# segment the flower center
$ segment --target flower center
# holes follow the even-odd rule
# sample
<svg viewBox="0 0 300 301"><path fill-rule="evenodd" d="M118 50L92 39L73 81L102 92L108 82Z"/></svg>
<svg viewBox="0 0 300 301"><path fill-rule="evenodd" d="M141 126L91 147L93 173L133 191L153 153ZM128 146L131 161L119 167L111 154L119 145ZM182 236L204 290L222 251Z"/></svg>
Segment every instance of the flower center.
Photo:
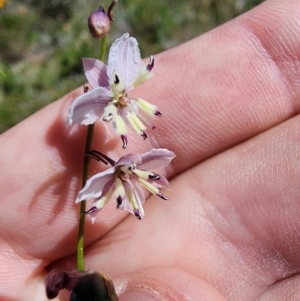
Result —
<svg viewBox="0 0 300 301"><path fill-rule="evenodd" d="M119 105L124 107L129 105L130 101L128 97L123 95L119 97L118 102Z"/></svg>

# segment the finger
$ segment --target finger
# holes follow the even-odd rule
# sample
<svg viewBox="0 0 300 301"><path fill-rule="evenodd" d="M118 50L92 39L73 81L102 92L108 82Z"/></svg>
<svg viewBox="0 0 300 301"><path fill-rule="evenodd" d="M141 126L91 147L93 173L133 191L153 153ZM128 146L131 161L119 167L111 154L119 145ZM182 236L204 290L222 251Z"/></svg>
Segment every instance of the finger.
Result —
<svg viewBox="0 0 300 301"><path fill-rule="evenodd" d="M282 301L299 300L300 296L299 281L299 274L287 278L281 281L276 282L276 283L269 287L265 293L256 300L259 301Z"/></svg>
<svg viewBox="0 0 300 301"><path fill-rule="evenodd" d="M88 268L101 270L108 273L114 277L153 267L176 267L202 279L213 286L228 300L252 300L259 297L271 285L279 280L299 272L300 258L298 247L300 241L299 206L300 189L298 184L300 175L299 146L300 135L300 115L199 165L172 180L171 202L158 201L151 197L146 204L147 217L141 222L136 221L131 216L86 251L86 264Z"/></svg>
<svg viewBox="0 0 300 301"><path fill-rule="evenodd" d="M141 87L141 92L134 90L134 95L144 94L147 100L155 102L164 116L157 122L157 130L150 135L149 144L153 146L167 147L171 149L177 154L177 158L172 165L174 169L173 174L181 171L229 147L247 139L293 116L299 112L299 87L298 83L299 73L298 63L300 56L298 49L300 45L298 37L300 28L298 23L299 7L297 1L286 1L267 1L253 10L212 31L167 52L156 56L155 75L148 83ZM143 148L144 144L139 143L139 138L130 137L134 142L129 143L129 149Z"/></svg>
<svg viewBox="0 0 300 301"><path fill-rule="evenodd" d="M181 269L160 267L161 268L150 268L137 271L129 275L119 277L115 281L116 287L120 296L120 301L136 301L140 300L147 301L158 301L162 300L167 301L171 300L186 301L190 300L217 301L225 301L225 299L213 286L209 285L201 279L194 276Z"/></svg>
<svg viewBox="0 0 300 301"><path fill-rule="evenodd" d="M147 100L158 99L162 110L166 112L166 117L159 122L158 129L149 144L136 144L133 137L128 150L142 151L151 146L167 147L176 152L177 158L168 173L169 177L182 171L207 157L279 123L297 113L298 106L295 100L298 94L298 85L294 85L293 77L298 76L298 27L296 22L299 8L295 2L270 1L251 12L232 22L186 44L159 55L157 59L157 75L139 91ZM11 210L11 202L3 202L1 213L4 217L1 226L4 231L8 230L12 237L16 237L17 244L30 240L35 232L35 237L47 241L45 245L36 239L34 243L25 246L26 252L36 256L45 256L51 254L51 260L73 252L77 233L77 208L72 204L81 183L82 160L86 128L70 129L65 128L65 118L74 94L70 94L59 102L49 106L1 136L1 169L3 176L1 183L1 191L6 200L13 200L15 210ZM99 231L95 232L87 225L86 243L89 244L115 226L124 216L115 210L115 204L110 204L101 213L99 224ZM113 155L118 140L107 136L105 129L98 124L94 141L96 147ZM21 230L13 227L21 221ZM269 44L258 43L264 39L269 40Z"/></svg>

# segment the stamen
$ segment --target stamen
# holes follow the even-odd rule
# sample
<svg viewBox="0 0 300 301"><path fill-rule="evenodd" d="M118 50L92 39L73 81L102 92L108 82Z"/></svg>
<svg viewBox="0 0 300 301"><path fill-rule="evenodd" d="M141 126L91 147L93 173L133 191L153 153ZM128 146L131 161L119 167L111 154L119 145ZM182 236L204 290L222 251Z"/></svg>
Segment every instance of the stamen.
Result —
<svg viewBox="0 0 300 301"><path fill-rule="evenodd" d="M157 192L157 196L163 199L164 200L169 200L170 198L166 196L159 192L158 194Z"/></svg>
<svg viewBox="0 0 300 301"><path fill-rule="evenodd" d="M89 209L89 210L84 212L84 214L91 214L98 211L99 209L95 206L94 206Z"/></svg>
<svg viewBox="0 0 300 301"><path fill-rule="evenodd" d="M106 122L109 122L113 120L113 114L111 113L109 113L105 116L103 116L102 120Z"/></svg>
<svg viewBox="0 0 300 301"><path fill-rule="evenodd" d="M136 168L133 172L139 177L145 180L148 180L153 173L151 172L137 169Z"/></svg>
<svg viewBox="0 0 300 301"><path fill-rule="evenodd" d="M151 193L157 195L159 194L159 189L152 184L148 182L142 178L138 177L138 181Z"/></svg>
<svg viewBox="0 0 300 301"><path fill-rule="evenodd" d="M116 115L115 120L113 122L113 127L116 133L121 136L126 137L126 141L127 139L126 135L127 133L127 126L125 122L121 116L120 115Z"/></svg>
<svg viewBox="0 0 300 301"><path fill-rule="evenodd" d="M96 150L92 150L88 152L87 155L92 157L94 159L98 161L100 161L106 164L108 164L108 163L112 166L114 166L116 162L117 161L115 161L102 153Z"/></svg>
<svg viewBox="0 0 300 301"><path fill-rule="evenodd" d="M147 139L147 135L145 131L142 131L141 135L144 140L146 140Z"/></svg>
<svg viewBox="0 0 300 301"><path fill-rule="evenodd" d="M90 158L94 159L99 162L100 161L105 164L107 165L109 163L102 158L96 153L92 153L95 151L92 150L90 151L84 155L88 158Z"/></svg>
<svg viewBox="0 0 300 301"><path fill-rule="evenodd" d="M125 135L121 135L121 137L123 144L122 148L125 149L126 148L128 143L127 136Z"/></svg>
<svg viewBox="0 0 300 301"><path fill-rule="evenodd" d="M136 163L133 162L133 164L132 162L128 168L131 172L132 171L136 169Z"/></svg>
<svg viewBox="0 0 300 301"><path fill-rule="evenodd" d="M154 175L149 175L149 177L148 175L149 179L154 180L159 180L161 177L158 175L152 174Z"/></svg>
<svg viewBox="0 0 300 301"><path fill-rule="evenodd" d="M142 218L138 209L135 209L133 210L134 214L138 220L141 220Z"/></svg>
<svg viewBox="0 0 300 301"><path fill-rule="evenodd" d="M136 115L135 113L128 112L126 116L130 124L137 134L142 135L142 136L145 140L147 137L144 133L144 130L146 130L146 128L144 124L141 121ZM145 135L145 139L144 137Z"/></svg>
<svg viewBox="0 0 300 301"><path fill-rule="evenodd" d="M117 206L115 207L119 208L122 204L122 197L120 196L118 196L116 200L117 202Z"/></svg>
<svg viewBox="0 0 300 301"><path fill-rule="evenodd" d="M115 74L115 78L114 83L117 84L121 81L120 80L117 74Z"/></svg>
<svg viewBox="0 0 300 301"><path fill-rule="evenodd" d="M102 116L102 120L106 122L110 122L110 121L114 120L117 115L117 109L115 105L113 104L109 104L106 108L105 106L104 112Z"/></svg>
<svg viewBox="0 0 300 301"><path fill-rule="evenodd" d="M84 93L87 93L89 91L89 87L85 85L83 87Z"/></svg>
<svg viewBox="0 0 300 301"><path fill-rule="evenodd" d="M137 116L146 126L151 128L152 130L156 128L157 127L148 120L150 119L148 119L143 115L138 112L137 111ZM153 116L153 112L150 114L148 114L152 116L151 117L153 117L152 114Z"/></svg>
<svg viewBox="0 0 300 301"><path fill-rule="evenodd" d="M157 109L154 113L154 115L159 116L157 117L162 117L162 115Z"/></svg>
<svg viewBox="0 0 300 301"><path fill-rule="evenodd" d="M148 102L141 98L138 98L136 101L136 103L141 110L146 114L150 116L152 116L158 111L156 106Z"/></svg>
<svg viewBox="0 0 300 301"><path fill-rule="evenodd" d="M153 69L154 65L154 57L152 54L150 57L150 61L148 65L147 64L147 69L149 72Z"/></svg>

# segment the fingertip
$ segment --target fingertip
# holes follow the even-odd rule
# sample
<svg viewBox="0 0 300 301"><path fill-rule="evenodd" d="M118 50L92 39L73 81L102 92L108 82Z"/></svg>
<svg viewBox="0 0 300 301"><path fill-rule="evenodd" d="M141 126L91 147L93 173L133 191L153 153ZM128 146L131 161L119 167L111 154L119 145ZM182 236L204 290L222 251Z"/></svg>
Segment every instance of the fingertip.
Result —
<svg viewBox="0 0 300 301"><path fill-rule="evenodd" d="M123 275L116 279L115 283L116 289L119 295L119 301L136 301L140 300L147 301L172 301L176 300L185 301L193 300L212 301L210 300L219 301L225 301L225 299L217 290L202 279L192 274L177 268L163 267L159 268L155 267L145 269L136 271L128 275Z"/></svg>

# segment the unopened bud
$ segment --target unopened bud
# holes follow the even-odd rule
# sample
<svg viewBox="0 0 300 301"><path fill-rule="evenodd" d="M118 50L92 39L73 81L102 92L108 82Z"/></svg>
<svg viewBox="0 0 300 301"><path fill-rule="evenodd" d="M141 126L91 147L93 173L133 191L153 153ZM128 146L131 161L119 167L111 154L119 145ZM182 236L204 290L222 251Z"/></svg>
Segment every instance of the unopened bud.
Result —
<svg viewBox="0 0 300 301"><path fill-rule="evenodd" d="M56 298L60 290L65 289L71 291L70 301L84 301L88 300L99 301L118 301L118 296L115 290L114 285L112 281L107 275L96 272L90 271L89 272L85 271L71 270L73 271L64 272L54 269L47 276L45 280L46 288L46 292L48 299Z"/></svg>
<svg viewBox="0 0 300 301"><path fill-rule="evenodd" d="M89 274L82 278L74 288L72 292L70 297L70 301L85 301L89 300L98 301L118 301L118 297L115 291L114 286L112 282L108 276L94 272L94 273Z"/></svg>
<svg viewBox="0 0 300 301"><path fill-rule="evenodd" d="M98 10L94 12L89 16L88 21L88 25L91 35L96 38L101 38L109 32L111 25L112 20L110 18L105 12L103 8L104 7L99 6Z"/></svg>

